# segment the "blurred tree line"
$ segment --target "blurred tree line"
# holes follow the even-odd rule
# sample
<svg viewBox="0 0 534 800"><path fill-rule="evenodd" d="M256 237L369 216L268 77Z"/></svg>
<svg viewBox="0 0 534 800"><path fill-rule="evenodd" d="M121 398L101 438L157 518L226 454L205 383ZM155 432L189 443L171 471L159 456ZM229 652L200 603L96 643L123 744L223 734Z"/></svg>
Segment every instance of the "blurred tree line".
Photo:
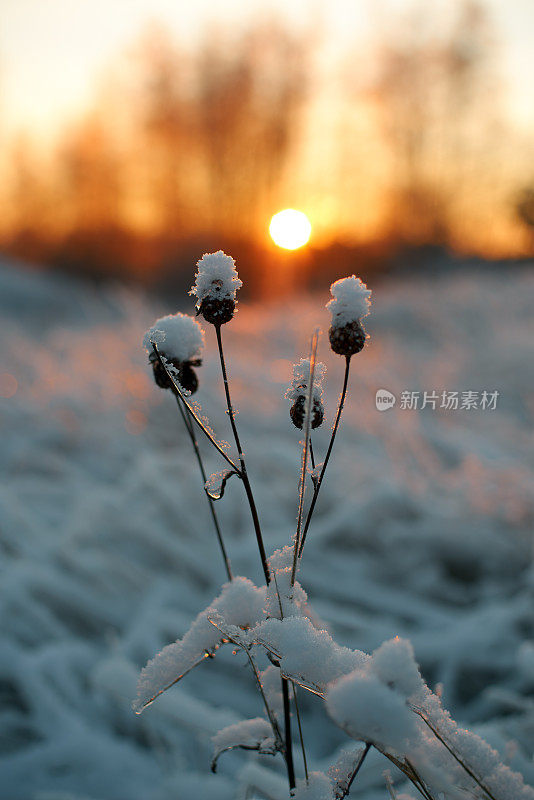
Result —
<svg viewBox="0 0 534 800"><path fill-rule="evenodd" d="M369 49L352 57L340 77L344 99L338 111L342 121L335 141L333 163L324 164L305 143L321 141L327 120L312 124L310 110L320 102L314 81L314 39L293 33L277 22L261 22L241 35L212 35L192 55L179 48L162 28L151 28L135 46L83 118L63 133L51 152L42 153L28 137L20 137L11 147L5 191L6 207L0 233L3 251L82 274L135 278L149 284L176 280L177 266L190 262L206 249L226 247L249 264L249 281L256 279L253 264L266 263L266 227L273 211L299 201L318 169L322 174L311 194L328 193L334 200L330 215L331 239L346 240L347 246L317 250L306 260L308 272L356 255L377 264L402 247L436 246L484 251L491 225L503 225L510 255L528 251L534 216L530 194L518 195L517 177L509 164L509 139L498 101L497 48L485 8L473 0L456 0L447 21L436 17L431 8L417 1L408 15L377 25L377 34ZM515 146L517 174L524 175L524 165Z"/></svg>
<svg viewBox="0 0 534 800"><path fill-rule="evenodd" d="M198 241L218 247L226 241L239 241L241 249L254 243L263 231L285 165L298 135L299 114L307 91L306 45L275 22L259 25L231 42L219 37L206 42L193 56L183 53L162 28L152 27L129 53L121 74L106 87L92 110L62 135L53 152L42 155L28 137L21 137L11 146L6 208L1 234L3 249L27 259L50 263L73 272L111 276L132 276L150 283L183 258L184 248L198 257Z"/></svg>

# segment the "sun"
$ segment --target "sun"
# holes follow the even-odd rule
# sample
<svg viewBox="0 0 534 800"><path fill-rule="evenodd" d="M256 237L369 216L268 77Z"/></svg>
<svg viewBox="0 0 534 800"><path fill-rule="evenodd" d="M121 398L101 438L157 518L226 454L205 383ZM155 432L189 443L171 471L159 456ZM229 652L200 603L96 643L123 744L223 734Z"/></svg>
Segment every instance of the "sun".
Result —
<svg viewBox="0 0 534 800"><path fill-rule="evenodd" d="M310 237L311 231L311 224L308 218L303 212L293 209L285 209L275 214L272 218L269 227L270 234L275 244L282 248L292 250L298 249L307 243Z"/></svg>

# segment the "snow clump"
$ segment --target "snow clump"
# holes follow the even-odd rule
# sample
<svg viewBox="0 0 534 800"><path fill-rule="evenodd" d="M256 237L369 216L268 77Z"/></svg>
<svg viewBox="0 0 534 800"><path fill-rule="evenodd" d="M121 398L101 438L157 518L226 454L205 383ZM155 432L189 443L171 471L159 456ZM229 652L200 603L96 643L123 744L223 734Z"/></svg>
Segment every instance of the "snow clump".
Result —
<svg viewBox="0 0 534 800"><path fill-rule="evenodd" d="M146 665L140 675L137 688L138 695L133 707L138 713L186 673L219 647L224 638L220 630L209 620L221 618L226 624L248 629L264 617L265 589L258 589L248 578L238 577L224 585L221 593L204 611L199 614L183 638L167 646Z"/></svg>
<svg viewBox="0 0 534 800"><path fill-rule="evenodd" d="M333 299L328 302L326 306L332 315L332 325L336 327L341 327L350 322L356 321L368 315L371 303L370 298L372 292L367 287L361 280L353 275L346 278L337 280L332 284L330 289Z"/></svg>
<svg viewBox="0 0 534 800"><path fill-rule="evenodd" d="M293 378L290 385L285 394L286 399L296 400L307 393L310 381L310 358L302 358L298 364L293 365ZM312 393L313 392L313 401L322 401L323 395L323 383L326 367L324 363L319 362L315 364Z"/></svg>
<svg viewBox="0 0 534 800"><path fill-rule="evenodd" d="M204 333L199 323L191 316L181 313L177 313L159 318L145 334L143 340L143 346L150 355L153 351L152 343L157 344L160 351L169 359L174 359L180 362L190 362L200 359L204 345Z"/></svg>
<svg viewBox="0 0 534 800"><path fill-rule="evenodd" d="M263 621L247 633L248 644L259 644L263 646L279 660L282 674L318 694L323 694L328 684L340 677L362 666L370 657L362 652L337 645L327 631L316 629L310 619L300 616L288 616L281 620L272 618Z"/></svg>
<svg viewBox="0 0 534 800"><path fill-rule="evenodd" d="M381 682L377 677L365 670L358 669L340 678L328 692L326 702L327 710L334 721L355 739L371 742L382 749L390 748L402 754L406 751L407 743L417 738L418 730L415 714L407 707L404 697Z"/></svg>
<svg viewBox="0 0 534 800"><path fill-rule="evenodd" d="M274 755L277 747L271 726L264 718L258 717L251 719L244 720L221 729L212 739L214 747L214 753L211 766L212 771L216 772L217 762L221 754L236 747L251 750L258 750L260 754Z"/></svg>
<svg viewBox="0 0 534 800"><path fill-rule="evenodd" d="M235 262L233 258L227 255L220 250L214 253L204 254L197 264L197 270L195 283L188 294L197 296L197 309L200 309L202 301L209 297L213 299L219 299L228 298L235 302L237 290L241 288L243 284L235 268Z"/></svg>

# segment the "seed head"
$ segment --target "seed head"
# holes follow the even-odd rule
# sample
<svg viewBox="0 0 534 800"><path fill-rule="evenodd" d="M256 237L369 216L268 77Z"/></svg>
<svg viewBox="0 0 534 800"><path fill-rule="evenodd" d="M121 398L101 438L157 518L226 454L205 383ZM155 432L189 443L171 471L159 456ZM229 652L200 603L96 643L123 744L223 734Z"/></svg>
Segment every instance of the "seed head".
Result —
<svg viewBox="0 0 534 800"><path fill-rule="evenodd" d="M148 352L149 361L152 366L154 379L158 387L166 389L171 388L172 384L165 370L158 359L153 348L154 342L157 346L160 353L165 358L168 364L176 373L176 378L182 387L192 394L198 389L198 379L194 368L201 365L201 356L204 340L204 334L198 322L192 317L179 313L158 319L145 335L143 343Z"/></svg>
<svg viewBox="0 0 534 800"><path fill-rule="evenodd" d="M332 322L329 332L329 339L333 352L350 357L363 349L367 336L360 319L369 314L371 292L361 280L353 275L347 278L338 280L331 285L332 298L326 305L332 315Z"/></svg>
<svg viewBox="0 0 534 800"><path fill-rule="evenodd" d="M197 297L197 314L202 314L207 322L216 325L224 324L230 321L235 313L236 303L236 292L243 285L237 274L234 260L222 251L205 255L198 261L195 283L189 293Z"/></svg>
<svg viewBox="0 0 534 800"><path fill-rule="evenodd" d="M194 394L198 390L199 381L194 367L200 366L202 362L198 359L194 361L181 362L176 359L165 357L168 365L172 365L176 373L176 378L180 386L190 394ZM172 382L169 378L166 371L162 365L154 352L149 355L149 360L152 366L155 383L161 388L166 389L172 388Z"/></svg>
<svg viewBox="0 0 534 800"><path fill-rule="evenodd" d="M353 320L340 327L331 326L329 330L329 339L331 347L334 353L347 356L351 356L359 352L363 349L367 336L366 332L359 320Z"/></svg>
<svg viewBox="0 0 534 800"><path fill-rule="evenodd" d="M293 423L298 429L302 429L304 425L305 412L306 406L306 395L300 395L295 401L291 407L290 412L290 416ZM312 406L311 419L311 428L315 429L321 425L324 419L324 407L322 401L316 398L314 398Z"/></svg>
<svg viewBox="0 0 534 800"><path fill-rule="evenodd" d="M290 411L290 416L294 425L299 429L303 429L310 378L310 360L306 358L293 366L293 378L291 384L285 394L286 398L294 401ZM311 427L315 429L321 425L324 419L323 392L322 383L326 369L322 361L315 364L312 392Z"/></svg>
<svg viewBox="0 0 534 800"><path fill-rule="evenodd" d="M236 302L230 298L219 298L211 296L207 296L201 302L196 315L200 314L204 317L205 321L214 325L219 325L227 323L234 317Z"/></svg>

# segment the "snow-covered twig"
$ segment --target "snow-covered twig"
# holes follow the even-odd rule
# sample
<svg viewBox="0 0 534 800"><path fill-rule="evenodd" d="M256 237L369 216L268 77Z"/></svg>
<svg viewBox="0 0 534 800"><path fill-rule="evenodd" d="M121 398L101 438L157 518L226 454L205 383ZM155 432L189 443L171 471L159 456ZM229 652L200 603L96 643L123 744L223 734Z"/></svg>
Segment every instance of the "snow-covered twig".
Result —
<svg viewBox="0 0 534 800"><path fill-rule="evenodd" d="M261 528L252 490L248 476L242 448L235 422L235 411L232 404L229 387L221 335L221 325L216 323L215 328L225 393L228 414L238 453L240 464L239 474L242 480L249 505L266 584L270 583L270 573L265 550Z"/></svg>
<svg viewBox="0 0 534 800"><path fill-rule="evenodd" d="M318 478L315 485L311 503L306 519L298 552L299 558L301 558L307 534L324 477L332 451L339 425L347 391L350 367L351 356L347 355L346 361L342 391L340 396L334 424L326 455Z"/></svg>
<svg viewBox="0 0 534 800"><path fill-rule="evenodd" d="M423 721L432 732L437 739L441 742L451 755L472 779L485 793L490 800L498 800L495 796L479 776L478 777L469 766L446 740L429 720L427 715L420 709L412 705L412 709Z"/></svg>
<svg viewBox="0 0 534 800"><path fill-rule="evenodd" d="M297 690L294 682L292 680L291 682L294 702L297 720L297 724L299 733L299 737L303 762L304 771L306 780L308 780L308 769L306 751L304 741L299 705L297 697Z"/></svg>
<svg viewBox="0 0 534 800"><path fill-rule="evenodd" d="M215 501L206 493L208 503L221 554L223 559L228 580L232 580L232 572L230 563L224 542L218 519L214 505ZM197 461L203 482L204 486L207 481L207 477L197 440L190 420L183 410L181 402L176 396L177 405L190 439Z"/></svg>
<svg viewBox="0 0 534 800"><path fill-rule="evenodd" d="M346 789L335 799L338 800L343 800L349 793L351 787L363 764L372 746L370 742L367 742L355 767L347 783Z"/></svg>
<svg viewBox="0 0 534 800"><path fill-rule="evenodd" d="M242 639L235 636L230 632L226 626L223 627L219 621L208 617L208 621L221 632L223 636L245 652L248 660L253 672L257 687L262 698L269 721L271 725L275 740L280 750L284 750L283 740L276 717L270 706L263 688L258 668L257 667L250 651L250 646L243 642Z"/></svg>
<svg viewBox="0 0 534 800"><path fill-rule="evenodd" d="M313 333L310 345L309 372L308 384L306 394L304 422L304 436L301 455L301 465L299 481L299 494L297 520L297 527L295 537L293 560L291 575L291 586L294 585L296 573L298 555L301 551L300 545L301 529L305 489L305 483L308 458L312 405L314 393L314 377L316 361L319 331L317 330Z"/></svg>
<svg viewBox="0 0 534 800"><path fill-rule="evenodd" d="M160 364L167 375L170 382L173 392L182 403L190 416L219 453L241 477L241 470L227 454L198 416L190 404L171 373L165 361L162 357L158 347L156 343L152 343L153 349Z"/></svg>

